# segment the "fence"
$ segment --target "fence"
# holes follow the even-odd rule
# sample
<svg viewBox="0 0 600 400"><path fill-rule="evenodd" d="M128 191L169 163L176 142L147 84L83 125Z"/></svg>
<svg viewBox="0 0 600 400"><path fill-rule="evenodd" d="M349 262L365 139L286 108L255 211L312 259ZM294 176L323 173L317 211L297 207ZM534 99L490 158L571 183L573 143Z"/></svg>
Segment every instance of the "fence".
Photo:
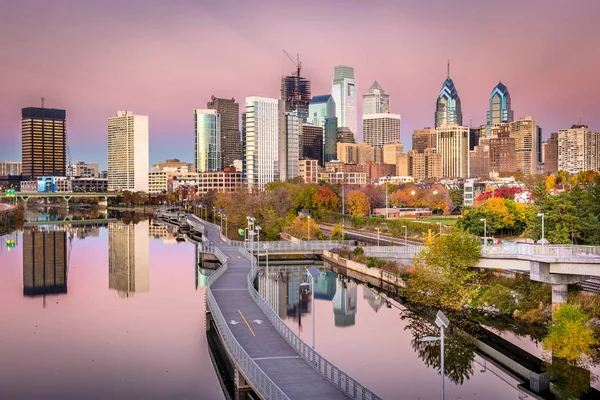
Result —
<svg viewBox="0 0 600 400"><path fill-rule="evenodd" d="M207 304L209 308L222 340L230 357L236 366L242 373L248 382L263 399L289 400L288 397L251 358L235 338L230 329L223 315L220 310L211 290L212 284L224 273L227 268L226 262L223 266L210 276L206 293Z"/></svg>
<svg viewBox="0 0 600 400"><path fill-rule="evenodd" d="M504 243L501 245L483 245L481 253L483 257L492 257L506 255L512 255L530 257L573 260L584 261L588 260L593 261L600 261L600 246L563 245L534 245L518 243Z"/></svg>
<svg viewBox="0 0 600 400"><path fill-rule="evenodd" d="M199 249L200 252L205 253L211 253L215 255L222 265L225 265L227 262L227 257L218 247L214 246L201 245Z"/></svg>
<svg viewBox="0 0 600 400"><path fill-rule="evenodd" d="M354 399L369 400L380 400L378 396L362 385L322 356L303 341L283 322L270 306L256 290L254 287L253 282L258 272L258 268L255 265L248 276L248 290L251 296L279 333L295 350L301 356L316 370L344 393ZM250 260L253 256L248 253L245 249L239 249L242 256Z"/></svg>

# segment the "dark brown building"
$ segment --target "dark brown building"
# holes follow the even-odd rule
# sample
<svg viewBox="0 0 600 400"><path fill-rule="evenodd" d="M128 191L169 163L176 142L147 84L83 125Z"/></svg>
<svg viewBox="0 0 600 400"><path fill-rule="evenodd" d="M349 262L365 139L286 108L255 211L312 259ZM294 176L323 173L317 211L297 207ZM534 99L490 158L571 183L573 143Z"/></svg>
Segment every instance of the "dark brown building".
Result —
<svg viewBox="0 0 600 400"><path fill-rule="evenodd" d="M66 110L30 107L22 109L22 174L29 179L36 179L42 176L66 176Z"/></svg>
<svg viewBox="0 0 600 400"><path fill-rule="evenodd" d="M25 229L23 233L23 295L30 296L52 294L67 293L67 237L66 232L52 231L47 232L30 229Z"/></svg>
<svg viewBox="0 0 600 400"><path fill-rule="evenodd" d="M516 139L510 137L510 132L506 131L499 131L496 137L489 139L489 153L490 163L489 165L490 171L497 172L517 172L516 145Z"/></svg>
<svg viewBox="0 0 600 400"><path fill-rule="evenodd" d="M412 150L414 150L418 153L424 153L426 148L436 148L437 141L436 134L436 130L429 127L413 131L412 140Z"/></svg>
<svg viewBox="0 0 600 400"><path fill-rule="evenodd" d="M355 143L355 140L353 132L348 128L346 127L338 127L337 130L337 143Z"/></svg>
<svg viewBox="0 0 600 400"><path fill-rule="evenodd" d="M489 177L490 167L490 147L487 145L477 145L470 153L470 177Z"/></svg>
<svg viewBox="0 0 600 400"><path fill-rule="evenodd" d="M396 176L396 165L394 164L377 163L367 162L367 164L369 167L369 171L367 175L367 179L371 180L375 180L381 177L386 176Z"/></svg>
<svg viewBox="0 0 600 400"><path fill-rule="evenodd" d="M239 126L239 104L235 102L234 98L229 99L217 98L212 95L211 101L207 103L207 108L216 110L221 117L221 130L220 134L221 146L221 167L224 168L233 165L233 160L242 160L242 145Z"/></svg>
<svg viewBox="0 0 600 400"><path fill-rule="evenodd" d="M544 166L544 173L547 175L556 174L558 171L558 133L554 132L550 136L545 145Z"/></svg>
<svg viewBox="0 0 600 400"><path fill-rule="evenodd" d="M300 136L302 141L301 146L301 157L307 159L317 159L320 166L324 166L323 147L323 128L308 124L301 124L301 132Z"/></svg>

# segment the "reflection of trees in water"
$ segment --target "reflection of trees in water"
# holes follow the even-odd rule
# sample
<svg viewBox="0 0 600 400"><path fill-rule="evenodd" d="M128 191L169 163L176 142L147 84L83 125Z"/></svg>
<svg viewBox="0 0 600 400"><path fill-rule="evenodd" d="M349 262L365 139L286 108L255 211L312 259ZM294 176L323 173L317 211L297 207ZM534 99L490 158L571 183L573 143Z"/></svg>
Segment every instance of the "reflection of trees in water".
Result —
<svg viewBox="0 0 600 400"><path fill-rule="evenodd" d="M474 372L472 364L475 357L475 344L473 340L457 329L452 329L445 331L445 376L449 378L453 383L462 385ZM439 336L440 332L438 327L431 322L432 318L424 312L420 310L412 310L408 308L401 312L401 319L408 322L404 330L410 330L413 336L411 346L428 367L435 369L440 369L440 342L421 342L421 339L427 336Z"/></svg>
<svg viewBox="0 0 600 400"><path fill-rule="evenodd" d="M571 362L561 359L554 358L551 363L547 363L547 369L550 373L552 380L551 390L557 399L564 400L579 399L584 394L588 392L591 386L598 378L587 369L593 366L588 362Z"/></svg>
<svg viewBox="0 0 600 400"><path fill-rule="evenodd" d="M487 317L477 313L473 313L469 317L485 326L493 328L499 332L509 332L521 337L529 337L536 345L541 342L543 338L547 335L548 331L547 327L542 325L537 325L525 322L521 320L516 320L507 316L489 316Z"/></svg>

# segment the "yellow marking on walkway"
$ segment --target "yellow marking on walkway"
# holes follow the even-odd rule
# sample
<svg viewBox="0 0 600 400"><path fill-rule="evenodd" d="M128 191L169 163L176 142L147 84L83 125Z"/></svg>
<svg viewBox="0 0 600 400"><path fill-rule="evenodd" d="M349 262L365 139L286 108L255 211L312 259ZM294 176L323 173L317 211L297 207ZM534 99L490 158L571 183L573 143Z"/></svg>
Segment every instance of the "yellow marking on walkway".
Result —
<svg viewBox="0 0 600 400"><path fill-rule="evenodd" d="M248 322L245 318L240 310L238 308L238 311L240 315L246 324L248 328L254 337L255 336L256 336L254 332Z"/></svg>

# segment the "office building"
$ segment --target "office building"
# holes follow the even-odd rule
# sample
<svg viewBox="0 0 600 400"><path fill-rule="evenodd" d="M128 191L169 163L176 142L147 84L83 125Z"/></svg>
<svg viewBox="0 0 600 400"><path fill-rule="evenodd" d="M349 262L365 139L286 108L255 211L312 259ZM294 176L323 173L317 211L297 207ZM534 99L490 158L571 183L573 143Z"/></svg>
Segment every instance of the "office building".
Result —
<svg viewBox="0 0 600 400"><path fill-rule="evenodd" d="M302 158L313 159L318 160L320 166L324 166L323 147L323 128L310 124L301 124L301 136Z"/></svg>
<svg viewBox="0 0 600 400"><path fill-rule="evenodd" d="M88 164L82 161L78 162L67 167L67 177L92 178L99 178L99 164Z"/></svg>
<svg viewBox="0 0 600 400"><path fill-rule="evenodd" d="M324 95L314 96L309 104L308 109L308 117L307 122L319 127L324 127L326 120L336 117L336 105L332 95Z"/></svg>
<svg viewBox="0 0 600 400"><path fill-rule="evenodd" d="M489 103L489 109L487 113L487 128L486 132L489 132L490 127L496 124L506 123L510 123L514 121L513 115L513 111L511 108L511 99L510 94L506 86L501 82L499 82L490 94Z"/></svg>
<svg viewBox="0 0 600 400"><path fill-rule="evenodd" d="M401 126L401 116L397 114L367 114L363 115L363 134L364 142L374 147L378 147L380 148L387 144L400 142Z"/></svg>
<svg viewBox="0 0 600 400"><path fill-rule="evenodd" d="M22 235L23 257L23 296L32 296L67 293L68 256L67 253L67 233L58 231L42 231L31 228L25 228Z"/></svg>
<svg viewBox="0 0 600 400"><path fill-rule="evenodd" d="M375 154L375 148L365 143L342 143L338 142L337 147L338 160L346 164L364 164L368 162L377 162Z"/></svg>
<svg viewBox="0 0 600 400"><path fill-rule="evenodd" d="M197 172L195 170L194 163L183 162L178 159L168 159L163 162L159 163L152 164L152 170L159 171L193 172Z"/></svg>
<svg viewBox="0 0 600 400"><path fill-rule="evenodd" d="M591 170L600 171L600 133L592 131L585 125L574 125L568 129L561 129L558 133L558 170L562 170L574 173Z"/></svg>
<svg viewBox="0 0 600 400"><path fill-rule="evenodd" d="M338 172L319 172L319 180L326 182L326 183L340 185L340 184L349 185L365 185L367 181L367 172L347 172L342 171Z"/></svg>
<svg viewBox="0 0 600 400"><path fill-rule="evenodd" d="M337 117L331 117L324 120L324 158L325 162L331 161L337 159L337 148L338 136Z"/></svg>
<svg viewBox="0 0 600 400"><path fill-rule="evenodd" d="M485 131L485 128L479 127L474 128L472 127L469 128L470 132L469 135L469 139L470 151L474 150L475 147L480 145L479 144L480 138L482 134L482 130Z"/></svg>
<svg viewBox="0 0 600 400"><path fill-rule="evenodd" d="M78 193L81 192L89 192L104 193L108 191L108 179L104 178L99 178L89 177L87 178L73 178L68 181L71 187L72 192Z"/></svg>
<svg viewBox="0 0 600 400"><path fill-rule="evenodd" d="M422 153L420 153L415 150L411 150L406 153L399 156L396 165L396 172L397 176L410 176L416 181L438 178L442 178L442 160L441 155L437 153L435 149L428 148Z"/></svg>
<svg viewBox="0 0 600 400"><path fill-rule="evenodd" d="M336 109L335 115L338 120L338 127L344 127L349 129L354 135L358 135L357 103L356 90L356 86L353 67L339 65L334 67L334 75L332 83L332 94Z"/></svg>
<svg viewBox="0 0 600 400"><path fill-rule="evenodd" d="M108 118L108 190L113 190L144 192L148 192L148 173L149 167L148 116L135 115L130 111L118 111L116 116Z"/></svg>
<svg viewBox="0 0 600 400"><path fill-rule="evenodd" d="M403 147L402 143L399 142L387 144L383 146L383 163L396 165L399 154L400 156L403 152Z"/></svg>
<svg viewBox="0 0 600 400"><path fill-rule="evenodd" d="M67 144L66 129L66 110L31 107L22 109L21 131L22 135L22 174L29 179L34 180L41 176L66 176L66 148Z"/></svg>
<svg viewBox="0 0 600 400"><path fill-rule="evenodd" d="M211 101L207 103L207 109L215 109L220 116L220 141L221 169L233 165L234 161L242 159L242 144L240 136L239 119L239 105L234 98L229 99L219 98L211 95Z"/></svg>
<svg viewBox="0 0 600 400"><path fill-rule="evenodd" d="M271 182L279 180L278 152L279 134L279 99L252 96L246 98L245 127L245 157L246 163L245 168L247 183L250 190L263 190L265 184Z"/></svg>
<svg viewBox="0 0 600 400"><path fill-rule="evenodd" d="M436 102L435 123L435 127L437 128L444 125L455 125L462 126L462 113L460 97L450 76L449 67L449 62L448 64L448 74L440 92Z"/></svg>
<svg viewBox="0 0 600 400"><path fill-rule="evenodd" d="M437 135L435 129L428 127L425 128L414 130L412 136L412 149L420 153L424 153L425 149L430 148L436 148L436 141Z"/></svg>
<svg viewBox="0 0 600 400"><path fill-rule="evenodd" d="M370 88L368 89L366 94L363 95L363 115L376 114L386 114L390 112L389 103L389 96L379 84L377 81L374 81Z"/></svg>
<svg viewBox="0 0 600 400"><path fill-rule="evenodd" d="M301 124L299 118L295 113L285 112L285 103L282 99L279 103L279 118L278 157L278 162L279 168L278 175L280 181L284 182L299 176L299 166L300 150L302 145L300 142Z"/></svg>
<svg viewBox="0 0 600 400"><path fill-rule="evenodd" d="M306 78L300 76L300 67L290 75L281 77L281 100L285 100L285 111L291 113L295 112L302 123L307 121L309 114L309 105L311 101L311 82Z"/></svg>
<svg viewBox="0 0 600 400"><path fill-rule="evenodd" d="M544 174L549 175L558 173L558 160L559 148L558 133L553 131L550 136L545 145L544 158Z"/></svg>
<svg viewBox="0 0 600 400"><path fill-rule="evenodd" d="M516 144L516 139L510 135L509 131L503 130L505 131L499 131L489 138L489 170L497 173L502 171L503 172L513 173L517 171L518 167L517 163Z"/></svg>
<svg viewBox="0 0 600 400"><path fill-rule="evenodd" d="M453 124L451 125L443 125L436 128L436 133L437 151L442 157L442 176L445 178L464 178L469 177L469 127Z"/></svg>
<svg viewBox="0 0 600 400"><path fill-rule="evenodd" d="M305 183L318 183L319 175L319 169L318 160L310 159L300 159L299 162L299 175Z"/></svg>
<svg viewBox="0 0 600 400"><path fill-rule="evenodd" d="M489 177L490 167L490 145L479 145L475 146L473 150L470 150L470 177Z"/></svg>
<svg viewBox="0 0 600 400"><path fill-rule="evenodd" d="M0 176L6 176L10 175L12 176L17 175L21 175L22 171L22 166L21 162L11 161L2 161L4 162L0 162Z"/></svg>
<svg viewBox="0 0 600 400"><path fill-rule="evenodd" d="M539 157L538 153L539 129L536 121L532 117L528 116L520 119L509 124L510 126L510 137L511 137L516 139L515 149L517 158L517 170L521 171L524 175L529 175L537 173L537 166Z"/></svg>
<svg viewBox="0 0 600 400"><path fill-rule="evenodd" d="M194 111L195 133L195 143L194 152L195 170L198 172L218 171L222 169L221 164L221 117L217 110L211 109L197 109Z"/></svg>
<svg viewBox="0 0 600 400"><path fill-rule="evenodd" d="M336 145L337 147L337 143L355 143L355 137L352 131L348 128L344 127L339 127L338 125L337 132L337 141Z"/></svg>
<svg viewBox="0 0 600 400"><path fill-rule="evenodd" d="M149 258L149 242L148 238L149 226L149 221L141 221L136 224L132 223L128 224L120 221L118 222L109 222L108 227L109 289L118 291L119 297L123 298L130 297L137 293L149 291L149 275L150 271Z"/></svg>

